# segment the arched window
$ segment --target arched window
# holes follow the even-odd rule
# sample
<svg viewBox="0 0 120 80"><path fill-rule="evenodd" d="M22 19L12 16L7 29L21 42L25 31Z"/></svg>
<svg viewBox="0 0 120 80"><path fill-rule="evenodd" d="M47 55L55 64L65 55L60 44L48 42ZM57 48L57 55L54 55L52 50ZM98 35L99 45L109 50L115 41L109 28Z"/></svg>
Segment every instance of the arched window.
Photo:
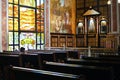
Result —
<svg viewBox="0 0 120 80"><path fill-rule="evenodd" d="M19 50L21 48L19 47L24 47L26 50L31 49L43 49L44 47L44 41L45 43L44 36L44 5L45 1L43 0L8 0L8 26L9 42L9 50L12 51L17 50L15 49Z"/></svg>

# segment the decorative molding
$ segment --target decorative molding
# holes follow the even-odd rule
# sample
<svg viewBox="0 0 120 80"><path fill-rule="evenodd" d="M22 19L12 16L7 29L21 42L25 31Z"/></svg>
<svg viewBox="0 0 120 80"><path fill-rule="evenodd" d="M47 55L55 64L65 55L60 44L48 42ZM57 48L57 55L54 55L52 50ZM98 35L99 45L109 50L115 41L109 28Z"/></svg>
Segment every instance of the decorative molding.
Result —
<svg viewBox="0 0 120 80"><path fill-rule="evenodd" d="M0 1L0 45L2 45L2 5L1 2L2 4L1 0ZM2 51L2 46L0 46L0 51Z"/></svg>
<svg viewBox="0 0 120 80"><path fill-rule="evenodd" d="M2 14L2 18L1 16L2 20L2 26L1 24L2 29L1 34L2 32L2 50L7 50L8 44L7 45L8 39L8 37L7 30L8 32L7 27L7 22L8 18L7 17L7 13L8 9L7 8L7 4L8 0L1 0L2 2L1 1L2 6L1 4L2 8L1 6L2 10L1 9Z"/></svg>
<svg viewBox="0 0 120 80"><path fill-rule="evenodd" d="M44 10L45 14L45 47L50 47L50 0L45 0L45 10L44 8L45 12Z"/></svg>

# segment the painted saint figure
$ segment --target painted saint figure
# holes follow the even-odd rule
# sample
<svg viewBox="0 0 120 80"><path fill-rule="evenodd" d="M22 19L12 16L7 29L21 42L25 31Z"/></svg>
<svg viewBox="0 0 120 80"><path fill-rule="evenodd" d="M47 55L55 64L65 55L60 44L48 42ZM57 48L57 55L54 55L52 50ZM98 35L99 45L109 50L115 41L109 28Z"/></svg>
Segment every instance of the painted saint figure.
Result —
<svg viewBox="0 0 120 80"><path fill-rule="evenodd" d="M71 27L70 16L71 18L70 13L70 12L68 10L64 12L64 33L72 33Z"/></svg>
<svg viewBox="0 0 120 80"><path fill-rule="evenodd" d="M106 22L105 18L102 18L101 22L100 23L101 33L107 33L107 20Z"/></svg>
<svg viewBox="0 0 120 80"><path fill-rule="evenodd" d="M56 23L55 32L62 32L63 24L62 17L60 16L59 15L56 19Z"/></svg>
<svg viewBox="0 0 120 80"><path fill-rule="evenodd" d="M88 26L88 30L90 34L91 33L95 32L95 22L94 18L90 18Z"/></svg>

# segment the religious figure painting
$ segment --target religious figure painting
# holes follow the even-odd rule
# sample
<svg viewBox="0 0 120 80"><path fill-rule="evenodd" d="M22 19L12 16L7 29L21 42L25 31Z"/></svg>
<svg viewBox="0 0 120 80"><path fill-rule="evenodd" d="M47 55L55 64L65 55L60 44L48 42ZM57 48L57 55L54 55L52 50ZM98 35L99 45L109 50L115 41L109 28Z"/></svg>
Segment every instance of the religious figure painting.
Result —
<svg viewBox="0 0 120 80"><path fill-rule="evenodd" d="M72 6L72 0L53 0L49 1L53 4L50 5L50 32L59 33L72 33L72 9L71 4Z"/></svg>
<svg viewBox="0 0 120 80"><path fill-rule="evenodd" d="M107 33L107 21L103 18L100 22L100 32L103 33Z"/></svg>
<svg viewBox="0 0 120 80"><path fill-rule="evenodd" d="M88 32L91 33L95 33L95 22L94 18L91 17L88 22Z"/></svg>

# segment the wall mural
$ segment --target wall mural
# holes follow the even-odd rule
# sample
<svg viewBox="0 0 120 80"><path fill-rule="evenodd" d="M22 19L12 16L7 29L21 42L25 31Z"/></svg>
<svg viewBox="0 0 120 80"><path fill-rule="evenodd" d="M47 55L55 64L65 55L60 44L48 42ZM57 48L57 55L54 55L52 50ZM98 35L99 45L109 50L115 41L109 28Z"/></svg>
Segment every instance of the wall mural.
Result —
<svg viewBox="0 0 120 80"><path fill-rule="evenodd" d="M50 8L51 6L50 11L50 32L59 33L72 33L72 8L71 4L72 6L72 1L70 0L51 0L51 3Z"/></svg>

